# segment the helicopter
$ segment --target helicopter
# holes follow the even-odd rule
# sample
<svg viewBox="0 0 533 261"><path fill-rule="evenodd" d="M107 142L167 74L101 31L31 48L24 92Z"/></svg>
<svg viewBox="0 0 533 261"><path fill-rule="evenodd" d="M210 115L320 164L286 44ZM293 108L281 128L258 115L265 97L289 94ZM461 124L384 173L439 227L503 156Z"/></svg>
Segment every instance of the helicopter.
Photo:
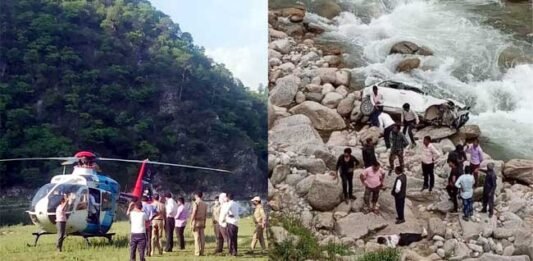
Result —
<svg viewBox="0 0 533 261"><path fill-rule="evenodd" d="M87 151L80 151L72 157L51 157L0 159L0 162L25 161L47 161L51 160L62 161L63 173L52 177L49 183L42 186L33 197L28 213L32 223L38 227L40 231L32 233L35 237L33 247L37 245L40 236L57 233L56 224L56 209L63 197L68 197L66 231L68 236L83 236L88 246L90 237L105 237L111 243L114 233L107 233L116 219L117 204L139 200L145 191L152 192L151 183L144 177L148 165L160 165L226 173L232 173L227 170L155 161L98 157L94 153ZM120 191L119 183L102 172L96 162L97 160L141 164L133 191L129 193ZM66 166L75 164L71 173L66 173Z"/></svg>

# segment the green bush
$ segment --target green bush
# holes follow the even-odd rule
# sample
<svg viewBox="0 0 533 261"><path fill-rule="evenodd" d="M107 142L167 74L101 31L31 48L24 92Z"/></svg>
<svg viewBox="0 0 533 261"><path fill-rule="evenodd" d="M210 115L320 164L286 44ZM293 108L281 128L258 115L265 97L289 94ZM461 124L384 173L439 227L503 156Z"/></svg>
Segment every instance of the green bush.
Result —
<svg viewBox="0 0 533 261"><path fill-rule="evenodd" d="M400 259L400 254L399 250L392 248L388 248L374 252L370 252L365 254L358 259L358 261L399 261Z"/></svg>

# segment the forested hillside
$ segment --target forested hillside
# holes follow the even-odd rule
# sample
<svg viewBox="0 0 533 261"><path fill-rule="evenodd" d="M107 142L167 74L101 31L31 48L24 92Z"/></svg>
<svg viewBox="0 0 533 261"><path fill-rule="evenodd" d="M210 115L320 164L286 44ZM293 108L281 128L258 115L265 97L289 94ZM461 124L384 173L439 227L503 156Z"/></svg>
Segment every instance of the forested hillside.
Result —
<svg viewBox="0 0 533 261"><path fill-rule="evenodd" d="M2 0L0 6L0 158L48 156L69 156L79 150L91 150L102 156L156 160L229 169L235 173L228 175L171 168L156 168L159 183L165 188L189 191L194 189L211 190L225 189L243 194L253 191L266 191L267 124L266 107L263 94L251 92L222 65L205 56L203 48L194 44L192 35L184 31L165 14L154 9L147 0L134 0L54 1L50 0ZM22 186L35 187L46 183L52 175L59 171L57 162L20 163L0 164L0 187ZM139 166L102 162L103 169L125 186L131 186Z"/></svg>

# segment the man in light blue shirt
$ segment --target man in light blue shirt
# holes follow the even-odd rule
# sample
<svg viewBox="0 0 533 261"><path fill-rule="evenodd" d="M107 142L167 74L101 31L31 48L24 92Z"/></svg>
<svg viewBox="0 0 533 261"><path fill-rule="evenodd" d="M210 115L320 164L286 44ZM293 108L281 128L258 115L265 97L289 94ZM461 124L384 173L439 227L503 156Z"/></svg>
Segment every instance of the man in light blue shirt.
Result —
<svg viewBox="0 0 533 261"><path fill-rule="evenodd" d="M456 181L455 186L460 189L460 195L463 201L463 211L464 215L463 218L466 222L473 214L473 193L475 180L472 174L472 171L469 165L465 169L465 174L460 176Z"/></svg>

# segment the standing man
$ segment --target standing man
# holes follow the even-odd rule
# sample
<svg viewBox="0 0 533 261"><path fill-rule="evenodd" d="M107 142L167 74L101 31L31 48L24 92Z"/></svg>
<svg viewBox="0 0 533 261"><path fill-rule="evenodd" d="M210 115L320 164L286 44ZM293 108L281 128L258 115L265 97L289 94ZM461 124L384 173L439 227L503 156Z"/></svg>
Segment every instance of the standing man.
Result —
<svg viewBox="0 0 533 261"><path fill-rule="evenodd" d="M375 150L375 147L372 141L372 138L367 138L362 148L362 153L364 168L372 167L373 163L373 162L377 161Z"/></svg>
<svg viewBox="0 0 533 261"><path fill-rule="evenodd" d="M390 135L391 139L391 149L389 157L389 161L390 167L388 176L389 175L390 176L393 170L395 165L394 164L395 158L398 157L400 165L400 167L404 168L404 150L408 145L407 139L405 137L400 131L400 128L398 124L394 124L393 127L394 126Z"/></svg>
<svg viewBox="0 0 533 261"><path fill-rule="evenodd" d="M497 179L496 175L494 171L494 163L491 162L487 164L487 168L485 180L483 188L483 193L482 208L481 213L486 213L487 211L487 204L488 206L489 218L492 218L494 209L494 198L497 185Z"/></svg>
<svg viewBox="0 0 533 261"><path fill-rule="evenodd" d="M351 148L344 148L344 154L339 157L336 165L336 169L338 174L341 178L342 182L343 193L345 202L348 203L348 199L357 199L353 195L353 174L355 168L359 163L355 157L351 154L352 152Z"/></svg>
<svg viewBox="0 0 533 261"><path fill-rule="evenodd" d="M422 169L424 180L423 186L421 190L422 191L429 188L430 193L434 185L434 171L435 161L439 158L441 154L435 147L432 143L430 136L425 136L423 141L422 152Z"/></svg>
<svg viewBox="0 0 533 261"><path fill-rule="evenodd" d="M448 157L447 162L452 161L453 161L456 163L457 167L463 169L464 163L467 159L466 152L465 154L464 148L462 144L457 144L455 150L449 153Z"/></svg>
<svg viewBox="0 0 533 261"><path fill-rule="evenodd" d="M195 244L195 256L203 256L205 247L205 236L204 232L206 224L207 214L207 204L202 200L203 192L196 192L194 195L195 201L193 202L193 206L191 218L191 228L193 232Z"/></svg>
<svg viewBox="0 0 533 261"><path fill-rule="evenodd" d="M374 107L374 109L370 115L370 119L372 126L379 126L378 117L382 111L383 101L383 95L380 93L378 93L378 88L377 86L373 86L373 91L371 95L371 101Z"/></svg>
<svg viewBox="0 0 533 261"><path fill-rule="evenodd" d="M471 169L469 165L465 169L465 175L461 175L457 181L456 180L455 186L461 190L460 194L463 201L463 220L468 221L473 214L473 190L475 182L474 178L471 173Z"/></svg>
<svg viewBox="0 0 533 261"><path fill-rule="evenodd" d="M229 254L237 257L237 248L238 230L239 214L240 210L238 205L233 199L233 195L230 193L227 194L228 202L222 206L220 217L220 223L226 222L227 226L227 230L229 242Z"/></svg>
<svg viewBox="0 0 533 261"><path fill-rule="evenodd" d="M403 167L396 167L395 170L396 175L397 173L397 177L394 184L393 189L391 192L395 199L395 203L397 215L396 224L400 224L405 222L404 215L404 208L405 204L406 190L407 180L402 168Z"/></svg>
<svg viewBox="0 0 533 261"><path fill-rule="evenodd" d="M251 201L254 206L255 209L253 214L255 226L255 230L251 244L251 250L254 251L256 246L257 242L259 242L263 251L267 250L266 249L266 246L264 240L264 230L266 227L266 215L263 206L262 206L260 197L256 196Z"/></svg>
<svg viewBox="0 0 533 261"><path fill-rule="evenodd" d="M148 201L148 197L146 196L142 196L142 209L148 218L148 219L145 225L146 225L146 240L147 242L146 247L146 251L145 256L150 256L152 251L151 250L151 246L150 241L152 237L152 225L151 220L155 217L156 213L156 211L155 206L149 203Z"/></svg>
<svg viewBox="0 0 533 261"><path fill-rule="evenodd" d="M227 223L225 220L225 216L222 215L222 209L226 208L226 204L227 206L229 204L228 199L226 193L221 193L219 196L220 207L220 211L218 215L219 216L216 216L218 222L219 228L219 237L217 237L217 245L216 252L220 254L223 250L223 246L225 242L228 247L229 247L229 238L228 234ZM222 239L218 238L222 236Z"/></svg>
<svg viewBox="0 0 533 261"><path fill-rule="evenodd" d="M184 201L185 201L183 197L179 197L177 203L178 206L177 209L175 217L175 226L176 236L178 240L179 247L181 250L185 249L185 242L184 233L187 221L188 216L188 212L186 208L185 209Z"/></svg>
<svg viewBox="0 0 533 261"><path fill-rule="evenodd" d="M166 218L165 227L166 243L164 252L172 252L173 244L173 233L175 225L175 216L177 212L177 206L176 201L172 198L172 194L168 191L165 195L165 206Z"/></svg>
<svg viewBox="0 0 533 261"><path fill-rule="evenodd" d="M410 108L410 103L406 103L402 105L403 109L403 110L401 114L401 122L404 126L403 130L403 134L406 135L408 131L408 133L411 141L412 148L416 146L416 144L413 133L412 131L415 126L419 124L419 119L417 113L413 111Z"/></svg>
<svg viewBox="0 0 533 261"><path fill-rule="evenodd" d="M475 181L474 186L476 186L478 179L478 175L481 162L484 160L483 155L483 151L480 146L479 143L479 139L475 138L472 145L468 146L467 145L466 152L470 154L470 166L474 176Z"/></svg>
<svg viewBox="0 0 533 261"><path fill-rule="evenodd" d="M452 160L453 161L448 161L448 163L451 169L450 174L448 178L448 183L446 187L446 189L451 200L454 206L452 210L452 212L457 212L458 210L458 205L457 198L458 190L456 186L455 187L456 182L463 173L463 169L459 167L457 162Z"/></svg>
<svg viewBox="0 0 533 261"><path fill-rule="evenodd" d="M378 210L376 206L379 197L379 193L383 185L384 174L380 167L379 162L375 161L373 166L368 168L364 170L360 177L361 181L365 187L364 197L365 209L366 213L370 205L370 197L372 193L372 206L371 210L378 215Z"/></svg>
<svg viewBox="0 0 533 261"><path fill-rule="evenodd" d="M130 219L130 223L131 227L130 232L131 232L130 239L130 260L136 260L136 249L138 252L140 257L140 261L145 261L146 235L146 227L145 222L149 220L146 214L142 210L142 203L138 201L136 202L131 202L128 208L127 213Z"/></svg>
<svg viewBox="0 0 533 261"><path fill-rule="evenodd" d="M162 255L162 248L160 242L163 233L164 227L164 221L166 216L165 209L165 205L160 201L160 197L158 194L154 194L153 199L152 205L154 206L155 210L155 214L152 220L152 229L151 246L151 250L150 255L153 256L155 251L156 247L160 255Z"/></svg>
<svg viewBox="0 0 533 261"><path fill-rule="evenodd" d="M217 196L215 198L214 204L212 208L212 220L214 231L214 236L216 240L216 245L215 252L213 253L217 254L222 252L222 250L224 242L224 238L222 234L220 225L218 221L220 214L221 207L220 198L221 197Z"/></svg>
<svg viewBox="0 0 533 261"><path fill-rule="evenodd" d="M68 199L67 195L63 195L59 204L56 209L56 219L57 235L58 235L57 239L56 248L58 252L62 252L62 248L63 242L66 236L66 227L67 217L66 213L68 205Z"/></svg>
<svg viewBox="0 0 533 261"><path fill-rule="evenodd" d="M385 113L381 113L378 117L379 126L383 133L383 138L384 136L385 143L387 150L391 148L390 139L391 135L390 135L395 125L396 125L394 121L389 114Z"/></svg>

